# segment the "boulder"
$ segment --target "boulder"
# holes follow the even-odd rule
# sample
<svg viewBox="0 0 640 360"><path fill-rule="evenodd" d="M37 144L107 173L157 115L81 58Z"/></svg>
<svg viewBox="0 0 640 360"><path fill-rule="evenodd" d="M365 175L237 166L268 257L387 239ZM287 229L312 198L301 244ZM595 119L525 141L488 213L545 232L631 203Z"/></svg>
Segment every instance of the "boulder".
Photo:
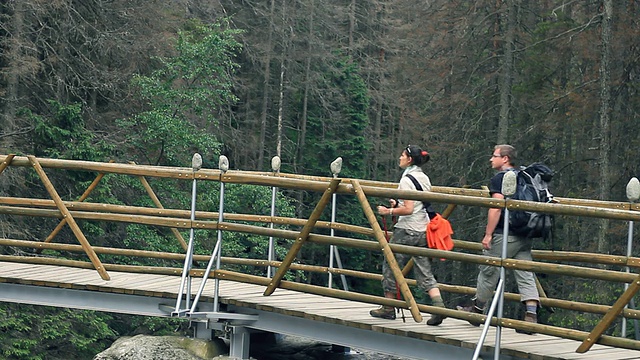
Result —
<svg viewBox="0 0 640 360"><path fill-rule="evenodd" d="M220 339L215 339L211 341L174 336L156 336L139 335L132 337L123 337L116 340L109 348L95 356L93 360L173 360L177 359L190 360L210 360L217 356L224 354L228 354L228 349L224 342Z"/></svg>

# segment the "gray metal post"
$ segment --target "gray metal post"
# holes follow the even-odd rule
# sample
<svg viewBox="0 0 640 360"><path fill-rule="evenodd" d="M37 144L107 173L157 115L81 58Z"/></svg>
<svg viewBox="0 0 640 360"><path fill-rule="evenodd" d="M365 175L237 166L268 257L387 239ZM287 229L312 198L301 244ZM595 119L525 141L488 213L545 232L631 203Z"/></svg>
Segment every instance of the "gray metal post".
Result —
<svg viewBox="0 0 640 360"><path fill-rule="evenodd" d="M218 225L224 221L224 182L221 181L220 186L220 195L219 210ZM222 235L222 231L218 227L217 234L217 242L216 246L218 251L216 259L216 269L220 269L222 247L221 249ZM214 281L214 307L213 311L218 313L219 309L219 280L217 277ZM225 172L229 169L229 162L227 157L223 155L219 156L219 168L223 174Z"/></svg>
<svg viewBox="0 0 640 360"><path fill-rule="evenodd" d="M474 353L473 360L477 360L486 337L492 316L497 306L497 316L500 320L503 315L504 287L506 279L506 271L503 265L500 269L500 279L484 324L484 327ZM507 200L515 193L517 182L516 173L512 171L508 171L504 174L501 191ZM506 259L509 224L509 210L505 205L504 211L503 232L503 237L501 253L501 260ZM499 360L501 332L502 327L498 324L496 328L496 334L494 359Z"/></svg>
<svg viewBox="0 0 640 360"><path fill-rule="evenodd" d="M239 359L246 360L250 359L249 355L250 345L250 334L245 327L241 326L229 326L230 348L229 357L233 359Z"/></svg>
<svg viewBox="0 0 640 360"><path fill-rule="evenodd" d="M504 174L502 186L502 193L507 200L516 192L517 180L516 172L508 171ZM507 248L509 225L509 210L505 203L504 213L503 230L503 238L501 259L503 263L507 256ZM498 312L497 316L499 320L503 318L504 298L504 291L506 280L506 270L503 265L500 268L500 278L503 284L499 292L500 294L498 298ZM494 358L495 360L499 360L501 336L502 327L498 324L496 330L496 334Z"/></svg>
<svg viewBox="0 0 640 360"><path fill-rule="evenodd" d="M334 268L334 259L337 260L338 266L341 270L342 265L337 247L334 245L330 245L329 258L329 268L330 270ZM338 156L330 165L330 169L334 178L336 178L341 171L342 163L342 158ZM336 215L336 201L337 197L335 193L332 196L332 204L331 221L332 225L335 221ZM348 287L345 275L341 273L341 279L344 291L348 291ZM328 288L332 288L333 275L332 271L329 271ZM333 237L335 232L334 228L331 226L330 232L330 236Z"/></svg>
<svg viewBox="0 0 640 360"><path fill-rule="evenodd" d="M487 317L484 322L482 332L475 349L474 354L472 358L474 360L478 360L483 345L489 330L490 326L491 319L495 311L499 301L496 301L496 296L499 293L503 292L504 287L504 283L503 279L500 279L496 289L496 294L494 298L491 302L490 310L488 310Z"/></svg>
<svg viewBox="0 0 640 360"><path fill-rule="evenodd" d="M191 295L191 282L190 271L193 259L193 251L194 237L195 235L193 226L190 227L190 235L185 257L181 279L180 287L178 293L175 309L171 316L178 316L187 311L181 308L182 293L186 295L186 308L189 308L189 304ZM190 216L191 222L195 221L196 201L196 183L195 172L201 169L202 165L202 158L200 154L195 153L192 158L192 168L194 172L194 177L192 185L191 213ZM185 291L185 283L187 288Z"/></svg>
<svg viewBox="0 0 640 360"><path fill-rule="evenodd" d="M626 189L626 195L628 199L632 204L637 201L640 197L640 181L636 177L632 177L628 183ZM627 250L626 254L627 258L631 257L632 253L632 248L633 232L634 222L630 219L628 229ZM626 330L627 320L624 316L622 319L621 334L622 337L626 337ZM634 326L636 334L636 338L638 338L638 324L637 319L634 319ZM628 274L630 272L630 268L626 265L625 270ZM629 285L625 282L624 286L625 292ZM626 309L629 306L625 306Z"/></svg>
<svg viewBox="0 0 640 360"><path fill-rule="evenodd" d="M269 236L268 259L269 262L273 261L275 256L274 245L274 240L273 236ZM281 159L277 156L273 156L271 163L273 172L276 174L279 172L281 164ZM277 187L272 187L271 214L272 220L275 215L275 205L276 201ZM273 274L273 269L270 264L267 268L267 273L266 275L269 279ZM272 221L270 225L271 230L275 227Z"/></svg>

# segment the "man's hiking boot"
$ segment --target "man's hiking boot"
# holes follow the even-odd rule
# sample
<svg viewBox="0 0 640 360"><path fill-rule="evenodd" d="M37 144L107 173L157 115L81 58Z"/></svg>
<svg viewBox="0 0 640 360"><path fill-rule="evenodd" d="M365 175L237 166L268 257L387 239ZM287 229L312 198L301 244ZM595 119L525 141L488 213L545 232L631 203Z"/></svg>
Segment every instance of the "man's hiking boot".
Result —
<svg viewBox="0 0 640 360"><path fill-rule="evenodd" d="M432 314L430 318L427 320L426 324L432 326L436 326L441 324L446 317L445 315L433 314ZM433 305L435 306L443 308L445 308L445 306L443 305Z"/></svg>
<svg viewBox="0 0 640 360"><path fill-rule="evenodd" d="M394 307L386 306L381 306L380 308L376 309L370 311L370 315L374 317L386 319L391 320L395 320L396 318L395 309Z"/></svg>
<svg viewBox="0 0 640 360"><path fill-rule="evenodd" d="M527 311L525 314L523 321L531 323L537 323L537 314L532 312ZM525 330L522 330L516 329L516 332L519 333L530 335L534 334L534 332Z"/></svg>
<svg viewBox="0 0 640 360"><path fill-rule="evenodd" d="M482 314L484 313L484 309L482 309L475 305L475 301L472 305L468 306L456 306L456 309L460 311L469 312L478 314ZM479 326L483 323L482 322L474 320L469 319L468 321L471 325L475 326Z"/></svg>

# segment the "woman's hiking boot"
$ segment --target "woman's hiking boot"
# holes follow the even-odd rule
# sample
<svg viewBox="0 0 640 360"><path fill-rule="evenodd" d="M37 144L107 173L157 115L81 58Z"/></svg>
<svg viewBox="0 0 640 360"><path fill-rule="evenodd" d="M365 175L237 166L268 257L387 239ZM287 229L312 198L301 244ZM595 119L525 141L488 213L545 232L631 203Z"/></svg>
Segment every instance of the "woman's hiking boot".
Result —
<svg viewBox="0 0 640 360"><path fill-rule="evenodd" d="M395 320L396 318L395 309L394 307L386 306L381 306L380 308L376 309L370 311L370 315L374 317L386 319L391 320Z"/></svg>
<svg viewBox="0 0 640 360"><path fill-rule="evenodd" d="M445 315L433 314L432 314L430 318L427 320L426 324L432 326L436 326L441 324L446 317ZM439 303L435 303L432 305L438 307L442 308L445 308L444 303L442 303L441 299Z"/></svg>
<svg viewBox="0 0 640 360"><path fill-rule="evenodd" d="M441 324L446 317L446 316L438 314L432 314L430 318L427 320L426 324L432 326L436 326Z"/></svg>

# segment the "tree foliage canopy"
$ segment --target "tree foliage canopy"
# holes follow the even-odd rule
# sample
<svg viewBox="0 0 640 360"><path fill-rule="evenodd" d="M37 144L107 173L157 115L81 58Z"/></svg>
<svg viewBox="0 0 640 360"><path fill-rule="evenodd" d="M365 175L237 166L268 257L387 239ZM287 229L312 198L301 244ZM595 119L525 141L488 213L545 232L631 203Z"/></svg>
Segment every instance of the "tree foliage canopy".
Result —
<svg viewBox="0 0 640 360"><path fill-rule="evenodd" d="M431 161L424 167L434 185L481 187L492 174L487 160L496 142L507 141L518 148L520 165L540 160L556 170L552 190L556 196L625 200L625 184L640 173L637 159L640 98L638 1L452 1L448 0L338 1L222 1L214 2L125 0L47 1L7 1L0 5L0 144L1 152L76 159L187 166L194 152L202 153L206 167L216 167L218 155L228 156L234 169L257 170L268 167L270 156L282 157L282 171L329 176L329 163L339 156L344 159L342 176L397 181L397 156L407 144L420 144L431 153ZM624 254L625 224L558 219L554 248ZM178 250L163 231L132 226L103 227L96 224L81 224L96 245L106 241L129 247ZM152 206L138 180L108 175L91 197L98 201ZM577 298L606 302L616 290L549 278L544 281L548 293L573 294ZM34 339L3 305L6 328L0 342L14 341L7 358L27 358L19 352L35 348ZM27 192L47 194L31 172L15 171L0 175L0 192L16 196ZM461 207L451 217L458 239L477 239L486 214L478 209ZM248 212L267 212L268 190L229 187L229 191L240 198L230 208ZM279 192L278 210L306 218L318 199L317 194ZM37 230L15 219L1 219L3 233L16 238L45 238L47 221ZM151 183L167 207L189 208L180 184ZM238 255L255 256L264 249L264 239L235 236L229 249ZM51 179L69 194L81 194L91 181L86 175L55 175ZM358 203L338 196L338 221L366 224ZM473 285L475 266L439 272L439 281ZM316 263L327 258L326 248L310 247L300 252L300 260ZM81 352L100 345L102 339L86 339L75 345L61 337L57 342ZM367 253L348 252L348 258L370 268L380 260ZM206 188L199 195L202 202L215 209L219 193L217 188ZM96 314L96 320L114 330L112 318ZM117 334L134 332L129 326L119 326ZM202 237L204 247L211 245L212 233ZM561 323L567 320L557 313L552 320ZM552 244L539 242L536 248L550 248ZM308 277L305 281L321 283L323 279ZM71 233L59 235L73 242ZM359 284L377 290L377 284Z"/></svg>

